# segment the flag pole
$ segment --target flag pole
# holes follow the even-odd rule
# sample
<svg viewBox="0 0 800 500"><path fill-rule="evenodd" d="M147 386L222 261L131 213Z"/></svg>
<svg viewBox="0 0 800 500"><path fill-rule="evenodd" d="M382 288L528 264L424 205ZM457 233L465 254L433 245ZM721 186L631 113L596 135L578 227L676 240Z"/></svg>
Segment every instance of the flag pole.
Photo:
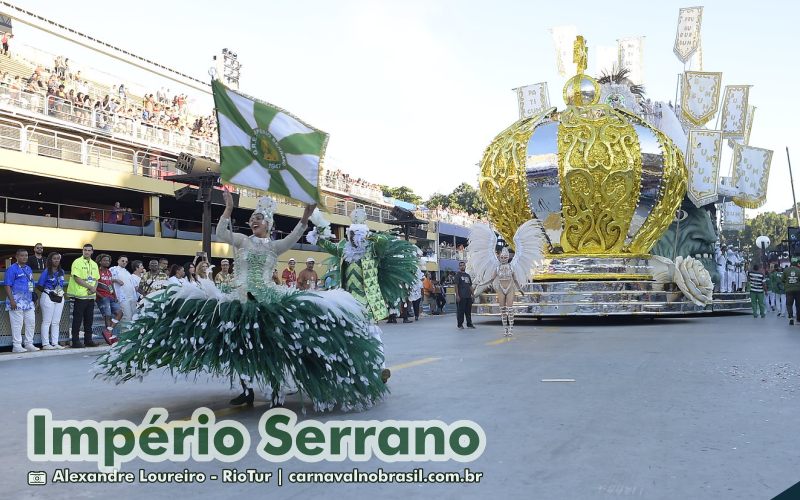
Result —
<svg viewBox="0 0 800 500"><path fill-rule="evenodd" d="M800 226L800 215L798 212L798 208L795 193L792 170L789 152L788 145L786 148L788 168L789 168L790 180L792 190L794 209L796 220L799 228Z"/></svg>

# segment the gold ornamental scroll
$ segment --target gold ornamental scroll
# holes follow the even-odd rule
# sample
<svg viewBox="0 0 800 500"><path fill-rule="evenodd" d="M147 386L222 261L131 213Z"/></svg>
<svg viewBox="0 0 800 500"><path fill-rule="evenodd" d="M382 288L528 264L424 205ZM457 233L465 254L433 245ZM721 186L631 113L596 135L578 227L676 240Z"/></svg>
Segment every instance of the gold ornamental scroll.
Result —
<svg viewBox="0 0 800 500"><path fill-rule="evenodd" d="M657 137L663 156L663 168L662 181L659 192L658 201L626 250L633 254L647 254L668 228L673 221L676 212L679 208L686 193L688 174L682 153L672 140L662 132L634 114L618 109L616 113L624 115L631 123L648 128Z"/></svg>
<svg viewBox="0 0 800 500"><path fill-rule="evenodd" d="M550 108L531 118L518 121L499 134L485 150L480 166L479 188L487 208L492 224L508 244L513 242L513 237L518 227L531 218L532 214L528 199L526 175L527 145L535 128L543 118L553 112L556 108Z"/></svg>
<svg viewBox="0 0 800 500"><path fill-rule="evenodd" d="M626 235L639 198L642 163L640 147L634 128L608 105L589 105L580 107L569 107L561 113L561 122L558 129L558 158L564 228L561 237L561 245L565 253L592 254L617 254L622 253Z"/></svg>

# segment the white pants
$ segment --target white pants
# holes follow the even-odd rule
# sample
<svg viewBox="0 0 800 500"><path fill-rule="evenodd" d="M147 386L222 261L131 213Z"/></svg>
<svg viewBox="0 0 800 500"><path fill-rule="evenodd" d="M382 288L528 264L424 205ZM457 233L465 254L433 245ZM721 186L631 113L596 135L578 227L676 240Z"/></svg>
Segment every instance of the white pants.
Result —
<svg viewBox="0 0 800 500"><path fill-rule="evenodd" d="M776 309L779 314L786 315L786 295L784 294L776 293L775 296Z"/></svg>
<svg viewBox="0 0 800 500"><path fill-rule="evenodd" d="M726 293L731 292L731 282L732 284L731 276L732 272L727 270L722 271L721 278L721 292Z"/></svg>
<svg viewBox="0 0 800 500"><path fill-rule="evenodd" d="M725 283L726 281L725 270L724 266L717 266L717 270L719 275L720 284L719 282L719 291L721 292L725 292L726 290Z"/></svg>
<svg viewBox="0 0 800 500"><path fill-rule="evenodd" d="M22 335L23 324L24 322L26 345L33 345L35 324L35 310L33 309L23 311L19 309L9 311L9 317L11 326L13 347L22 347Z"/></svg>
<svg viewBox="0 0 800 500"><path fill-rule="evenodd" d="M121 321L125 322L129 322L132 320L133 316L136 312L136 308L137 304L135 301L129 300L123 300L119 302L123 312L123 316Z"/></svg>
<svg viewBox="0 0 800 500"><path fill-rule="evenodd" d="M41 293L40 303L42 315L41 336L42 345L45 346L49 344L54 346L58 344L60 333L60 323L65 302L63 298L61 302L55 303L52 301L47 293Z"/></svg>
<svg viewBox="0 0 800 500"><path fill-rule="evenodd" d="M767 306L775 310L775 299L776 295L774 292L770 291L766 292Z"/></svg>

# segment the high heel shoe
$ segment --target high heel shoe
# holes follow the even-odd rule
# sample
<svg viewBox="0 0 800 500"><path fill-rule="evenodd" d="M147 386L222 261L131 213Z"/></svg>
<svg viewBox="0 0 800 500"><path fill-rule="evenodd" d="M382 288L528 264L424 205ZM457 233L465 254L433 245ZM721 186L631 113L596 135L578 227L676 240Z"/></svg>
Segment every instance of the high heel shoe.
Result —
<svg viewBox="0 0 800 500"><path fill-rule="evenodd" d="M241 394L235 398L229 401L231 405L239 405L246 404L249 406L253 406L254 402L254 392L252 388L247 389Z"/></svg>

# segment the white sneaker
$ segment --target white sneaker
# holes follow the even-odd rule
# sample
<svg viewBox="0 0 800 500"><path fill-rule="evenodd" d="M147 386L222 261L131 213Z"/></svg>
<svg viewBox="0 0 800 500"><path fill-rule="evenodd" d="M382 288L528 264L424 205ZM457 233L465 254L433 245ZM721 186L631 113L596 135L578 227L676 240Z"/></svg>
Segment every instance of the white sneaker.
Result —
<svg viewBox="0 0 800 500"><path fill-rule="evenodd" d="M28 351L22 347L18 345L14 345L12 351L14 353L23 353Z"/></svg>
<svg viewBox="0 0 800 500"><path fill-rule="evenodd" d="M48 344L43 344L42 349L43 350L53 350L57 348L53 346Z"/></svg>
<svg viewBox="0 0 800 500"><path fill-rule="evenodd" d="M28 344L23 348L26 350L30 352L33 352L41 350L32 344Z"/></svg>
<svg viewBox="0 0 800 500"><path fill-rule="evenodd" d="M64 346L63 346L59 344L54 344L52 347L55 349L61 350L59 349L64 349Z"/></svg>

